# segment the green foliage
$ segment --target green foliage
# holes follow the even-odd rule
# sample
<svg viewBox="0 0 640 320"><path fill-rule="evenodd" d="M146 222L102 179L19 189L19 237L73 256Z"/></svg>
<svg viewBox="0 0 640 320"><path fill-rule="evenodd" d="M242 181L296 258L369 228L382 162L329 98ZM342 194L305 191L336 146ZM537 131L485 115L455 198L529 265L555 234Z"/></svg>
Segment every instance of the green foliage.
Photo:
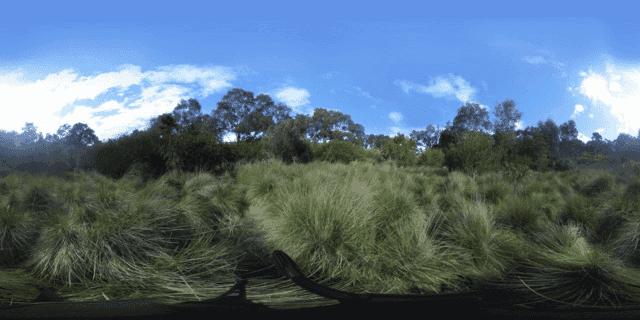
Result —
<svg viewBox="0 0 640 320"><path fill-rule="evenodd" d="M119 137L117 140L109 140L108 142L93 146L86 152L90 159L86 161L85 169L91 168L104 175L114 179L119 179L129 170L131 166L136 160L146 162L152 164L152 173L159 174L165 170L164 162L158 150L160 149L160 142L151 132L144 132L136 135Z"/></svg>
<svg viewBox="0 0 640 320"><path fill-rule="evenodd" d="M249 161L258 161L262 160L266 158L264 155L267 149L261 138L255 139L252 137L250 137L245 140L241 141L236 144L237 148L237 156L242 159Z"/></svg>
<svg viewBox="0 0 640 320"><path fill-rule="evenodd" d="M434 148L439 149L441 149L445 155L446 155L451 146L456 144L458 142L456 133L451 129L445 129L444 131L440 133L439 141L437 145L434 146Z"/></svg>
<svg viewBox="0 0 640 320"><path fill-rule="evenodd" d="M464 167L464 162L461 156L460 157L460 153L455 147L451 147L448 152L445 153L444 163L442 164L448 168L449 172L456 171L464 171L465 165Z"/></svg>
<svg viewBox="0 0 640 320"><path fill-rule="evenodd" d="M180 159L178 155L178 146L180 142L177 136L173 135L173 129L180 130L175 118L169 114L163 114L160 118L160 131L163 137L161 141L162 147L160 151L163 157L166 161L166 164L169 169L180 169L181 165Z"/></svg>
<svg viewBox="0 0 640 320"><path fill-rule="evenodd" d="M500 156L501 160L505 156L516 153L516 147L518 142L517 137L515 132L511 131L501 132L503 131L497 131L493 136L494 144L493 148L495 154Z"/></svg>
<svg viewBox="0 0 640 320"><path fill-rule="evenodd" d="M532 173L531 167L532 161L529 157L515 156L506 158L503 167L504 176L511 182L516 181L520 181Z"/></svg>
<svg viewBox="0 0 640 320"><path fill-rule="evenodd" d="M429 166L441 168L444 161L445 156L441 149L436 149L432 148L428 148L423 152L421 153L417 161L417 165Z"/></svg>
<svg viewBox="0 0 640 320"><path fill-rule="evenodd" d="M364 152L365 157L378 164L384 161L384 159L382 156L382 152L380 148L374 148L372 149L363 149L363 154Z"/></svg>
<svg viewBox="0 0 640 320"><path fill-rule="evenodd" d="M297 160L305 164L313 160L313 153L311 149L311 143L303 138L304 129L299 121L289 119L273 127L272 125L267 132L262 138L262 143L266 146L266 150L280 159L286 164L290 164Z"/></svg>
<svg viewBox="0 0 640 320"><path fill-rule="evenodd" d="M343 163L348 164L352 161L358 160L363 162L366 158L364 151L357 146L354 146L351 142L344 140L332 140L328 143L319 144L319 145L315 147L314 158L328 161L332 163L339 161Z"/></svg>
<svg viewBox="0 0 640 320"><path fill-rule="evenodd" d="M497 162L499 156L495 154L492 147L493 141L490 135L479 131L462 133L459 139L461 141L456 145L452 146L450 150L451 155L450 160L451 160L457 156L461 162L462 166L462 169L468 172L474 171L480 173L497 170L496 162ZM454 161L457 167L458 161Z"/></svg>
<svg viewBox="0 0 640 320"><path fill-rule="evenodd" d="M531 129L531 131L529 126L526 131L524 140L517 144L516 150L516 154L525 157L529 157L532 161L531 169L538 171L542 171L544 167L547 167L552 159L548 157L548 146L544 136L538 129Z"/></svg>
<svg viewBox="0 0 640 320"><path fill-rule="evenodd" d="M393 139L387 139L384 144L382 150L382 156L386 159L392 159L396 160L398 166L414 166L417 162L417 158L416 154L418 150L416 146L416 140L411 139L407 139L403 134L398 133Z"/></svg>
<svg viewBox="0 0 640 320"><path fill-rule="evenodd" d="M567 158L560 158L562 159L552 161L552 165L553 169L559 172L563 172L575 170L577 168L577 164L574 160Z"/></svg>
<svg viewBox="0 0 640 320"><path fill-rule="evenodd" d="M237 155L236 145L218 148L221 144L207 136L201 135L189 135L185 134L180 138L176 140L176 156L180 161L180 169L186 172L194 172L199 168L204 170L208 170L226 161L234 161ZM173 167L167 166L170 170Z"/></svg>

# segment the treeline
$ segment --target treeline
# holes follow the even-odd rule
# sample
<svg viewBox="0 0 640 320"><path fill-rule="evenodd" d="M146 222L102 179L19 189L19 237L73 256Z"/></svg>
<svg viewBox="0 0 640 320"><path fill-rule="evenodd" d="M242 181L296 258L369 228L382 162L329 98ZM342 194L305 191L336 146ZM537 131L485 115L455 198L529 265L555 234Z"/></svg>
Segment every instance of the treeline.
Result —
<svg viewBox="0 0 640 320"><path fill-rule="evenodd" d="M148 177L156 177L172 169L191 171L202 169L222 172L241 159L248 161L263 159L270 154L289 164L294 161L306 163L318 158L346 162L365 158L365 149L378 149L382 159L396 159L401 166L424 165L446 166L451 170L497 170L501 167L523 170L569 170L576 166L573 159L585 152L625 158L638 155L638 139L622 133L615 141L603 140L598 133L593 132L593 139L586 144L577 139L577 132L573 119L559 126L549 119L525 130L515 130L515 124L523 115L515 109L515 101L508 99L496 106L494 122L489 121L488 111L468 102L458 110L457 116L442 129L429 124L425 130L412 132L409 137L399 134L394 138L384 135L365 135L363 126L352 121L350 115L317 107L311 117L301 114L290 116L291 109L280 103L276 105L268 95L262 94L254 97L252 92L234 88L225 95L210 115L201 115L201 106L196 99L183 100L169 113L150 119L147 130L134 132L101 143L87 124L63 125L56 136L37 134L34 125L27 122L20 147L12 148L17 141L0 132L0 150L4 161L13 164L12 168L23 171L36 172L38 166L51 170L94 169L100 173L118 179L135 165ZM223 143L223 137L228 131L237 134L235 143ZM425 147L426 151L419 155L417 146Z"/></svg>

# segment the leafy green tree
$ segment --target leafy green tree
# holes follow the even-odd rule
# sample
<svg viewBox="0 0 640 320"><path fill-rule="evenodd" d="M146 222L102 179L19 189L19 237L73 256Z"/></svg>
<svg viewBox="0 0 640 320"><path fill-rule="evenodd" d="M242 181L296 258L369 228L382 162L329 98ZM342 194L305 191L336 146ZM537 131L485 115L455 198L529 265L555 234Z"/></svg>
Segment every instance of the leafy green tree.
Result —
<svg viewBox="0 0 640 320"><path fill-rule="evenodd" d="M397 165L408 166L413 166L417 163L417 159L416 152L417 154L416 140L411 139L407 139L404 135L398 132L396 136L392 139L388 139L383 145L382 154L386 159L394 159L398 161Z"/></svg>
<svg viewBox="0 0 640 320"><path fill-rule="evenodd" d="M587 149L592 150L591 153L596 154L610 154L611 150L607 147L607 143L606 142L598 132L593 132L592 139L593 140L588 141L587 144Z"/></svg>
<svg viewBox="0 0 640 320"><path fill-rule="evenodd" d="M176 131L177 135L181 135L186 134L192 136L200 135L202 134L212 138L218 141L222 141L223 133L224 135L222 120L218 118L201 114L201 106L196 99L189 99L188 102L182 99L180 102L173 110L172 115L176 122ZM158 120L153 120L151 126L153 127Z"/></svg>
<svg viewBox="0 0 640 320"><path fill-rule="evenodd" d="M516 103L513 99L506 99L501 103L497 104L494 110L494 114L496 118L494 121L494 134L493 138L494 142L494 149L496 154L501 155L501 160L510 153L513 154L517 140L516 141L517 136L515 130L516 123L521 119L522 115L515 107Z"/></svg>
<svg viewBox="0 0 640 320"><path fill-rule="evenodd" d="M317 146L314 154L314 158L333 163L338 161L347 164L353 161L358 160L363 161L366 157L361 147L355 146L346 140L335 139L330 141L329 143L324 143Z"/></svg>
<svg viewBox="0 0 640 320"><path fill-rule="evenodd" d="M165 158L167 167L171 169L180 169L188 171L195 170L196 166L207 163L213 151L213 145L221 142L224 131L222 120L216 116L202 115L200 105L196 99L191 99L187 101L183 100L176 106L171 114L166 114L150 119L148 133L160 142L155 149ZM159 169L156 164L152 164L155 170Z"/></svg>
<svg viewBox="0 0 640 320"><path fill-rule="evenodd" d="M547 144L548 150L548 157L554 159L560 159L559 149L560 135L560 130L553 120L552 121L549 117L544 123L541 121L538 122L538 127L543 137Z"/></svg>
<svg viewBox="0 0 640 320"><path fill-rule="evenodd" d="M312 117L309 129L310 137L316 145L321 139L325 142L331 140L345 137L355 145L363 146L364 138L364 128L362 125L354 123L349 115L344 114L338 111L331 111L320 108L316 108Z"/></svg>
<svg viewBox="0 0 640 320"><path fill-rule="evenodd" d="M444 130L440 132L438 142L433 148L439 149L446 155L451 146L456 144L458 140L457 140L459 133L457 133L454 127L450 125L450 121L448 121L446 126ZM463 130L458 130L459 132Z"/></svg>
<svg viewBox="0 0 640 320"><path fill-rule="evenodd" d="M237 130L245 140L250 137L256 139L261 134L265 133L271 125L276 125L292 118L288 114L292 110L282 103L274 104L273 100L267 95L260 94L255 100L256 109L249 114L242 122L239 126Z"/></svg>
<svg viewBox="0 0 640 320"><path fill-rule="evenodd" d="M383 134L377 135L369 134L364 137L364 139L366 147L370 147L374 149L382 150L384 143L387 139L392 139L388 136Z"/></svg>
<svg viewBox="0 0 640 320"><path fill-rule="evenodd" d="M168 114L163 114L160 118L160 129L162 136L162 148L161 153L163 157L167 162L167 167L171 169L180 169L181 165L179 154L179 149L180 141L176 135L173 130L179 131L179 127L175 119L172 115Z"/></svg>
<svg viewBox="0 0 640 320"><path fill-rule="evenodd" d="M528 127L524 130L518 130L517 133L522 136L522 140L518 143L516 154L522 157L529 157L533 162L531 170L541 170L546 167L553 166L557 163L557 159L550 159L548 156L549 152L547 139L545 137L541 132L540 128L532 127Z"/></svg>
<svg viewBox="0 0 640 320"><path fill-rule="evenodd" d="M232 131L236 133L236 142L243 140L248 136L253 136L255 138L257 134L251 135L251 132L263 132L270 125L275 122L272 117L276 117L276 121L280 122L290 118L287 114L291 109L281 104L274 106L271 98L266 95L260 95L254 99L252 92L237 88L234 88L227 93L217 105L217 109L213 111L213 115L223 120L226 131Z"/></svg>
<svg viewBox="0 0 640 320"><path fill-rule="evenodd" d="M522 113L518 111L515 107L516 104L514 100L510 99L507 99L501 103L498 103L494 111L494 114L497 119L494 122L494 132L514 132L516 124L522 117Z"/></svg>
<svg viewBox="0 0 640 320"><path fill-rule="evenodd" d="M471 103L467 101L465 106L459 108L458 113L454 119L453 124L454 128L461 128L468 132L473 131L477 131L483 128L488 131L491 130L492 126L491 122L489 120L489 114L487 110L483 108L481 108L479 104L475 103Z"/></svg>
<svg viewBox="0 0 640 320"><path fill-rule="evenodd" d="M561 132L561 138L563 141L567 141L577 139L578 130L577 132L577 130L575 121L571 120L569 120L569 121L561 125L559 128Z"/></svg>
<svg viewBox="0 0 640 320"><path fill-rule="evenodd" d="M620 133L619 135L613 142L615 146L615 151L614 156L624 161L627 159L634 157L640 152L640 141L631 135L624 133Z"/></svg>
<svg viewBox="0 0 640 320"><path fill-rule="evenodd" d="M44 139L42 135L42 133L37 133L37 127L32 123L27 123L26 122L25 127L22 128L23 132L22 136L26 139L22 143L26 145L29 144L33 144L37 142L38 140L42 140Z"/></svg>
<svg viewBox="0 0 640 320"><path fill-rule="evenodd" d="M313 156L311 149L311 143L303 138L308 119L304 116L300 116L295 119L290 119L275 126L271 126L261 140L269 152L279 158L284 162L288 164L298 160L304 163L312 162Z"/></svg>
<svg viewBox="0 0 640 320"><path fill-rule="evenodd" d="M421 131L417 131L413 130L410 135L411 139L415 139L417 141L417 145L427 148L432 148L437 142L439 134L443 131L441 130L438 124L437 128L430 124L426 129Z"/></svg>
<svg viewBox="0 0 640 320"><path fill-rule="evenodd" d="M471 173L472 171L483 172L496 171L498 168L496 164L498 155L492 151L492 147L493 141L490 135L486 133L478 131L472 131L461 135L459 144L452 147L450 153L458 157L461 161L462 167L467 173Z"/></svg>

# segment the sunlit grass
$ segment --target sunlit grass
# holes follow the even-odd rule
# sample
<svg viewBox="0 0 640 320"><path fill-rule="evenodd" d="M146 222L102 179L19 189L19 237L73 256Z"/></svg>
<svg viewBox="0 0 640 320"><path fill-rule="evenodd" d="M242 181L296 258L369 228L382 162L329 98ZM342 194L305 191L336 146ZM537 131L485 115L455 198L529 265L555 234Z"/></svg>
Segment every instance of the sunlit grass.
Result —
<svg viewBox="0 0 640 320"><path fill-rule="evenodd" d="M61 177L34 177L27 175L10 175L0 180L0 256L5 264L22 267L11 277L1 277L0 288L21 288L25 282L73 286L61 290L72 302L111 299L159 298L168 303L199 300L214 297L229 289L245 255L264 262L275 248L286 252L309 275L336 281L333 287L360 293L441 293L443 286L463 286L462 277L481 283L493 281L524 265L533 268L526 284L564 302L582 295L581 302L593 299L635 294L630 285L637 284L637 223L639 178L619 179L607 171L589 169L566 173L535 173L519 182L508 182L501 173L470 174L430 167L398 167L393 160L378 163L370 160L347 164L322 162L286 165L272 157L263 162L247 163L220 177L202 171L190 174L174 171L156 180L145 181L134 173L116 181L94 173L71 173ZM506 289L523 294L532 293L520 282L510 282ZM0 303L16 297L15 291L0 291ZM574 279L591 278L586 284ZM582 294L594 290L590 297Z"/></svg>

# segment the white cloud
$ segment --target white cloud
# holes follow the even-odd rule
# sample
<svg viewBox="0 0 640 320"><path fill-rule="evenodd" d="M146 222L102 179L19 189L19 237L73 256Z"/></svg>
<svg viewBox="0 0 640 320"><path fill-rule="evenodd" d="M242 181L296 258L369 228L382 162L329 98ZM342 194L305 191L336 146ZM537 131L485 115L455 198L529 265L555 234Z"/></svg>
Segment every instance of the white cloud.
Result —
<svg viewBox="0 0 640 320"><path fill-rule="evenodd" d="M329 79L333 77L335 75L341 73L337 71L332 71L327 73L326 73L320 76L324 79Z"/></svg>
<svg viewBox="0 0 640 320"><path fill-rule="evenodd" d="M609 109L609 113L617 120L616 125L616 136L621 133L626 133L636 137L640 123L640 93L640 74L636 68L624 68L615 65L610 61L606 61L606 70L601 74L597 73L590 69L588 72L581 72L578 74L584 78L578 88L574 88L568 91L578 90L583 95L591 99L593 104L601 103ZM594 117L591 112L590 117Z"/></svg>
<svg viewBox="0 0 640 320"><path fill-rule="evenodd" d="M293 109L310 103L308 99L310 96L309 92L305 89L299 89L291 87L287 87L283 89L276 92L275 97L281 101L289 107Z"/></svg>
<svg viewBox="0 0 640 320"><path fill-rule="evenodd" d="M573 115L572 113L571 118L574 118L578 115L583 111L584 111L584 107L582 105L576 104L574 110Z"/></svg>
<svg viewBox="0 0 640 320"><path fill-rule="evenodd" d="M398 86L406 93L412 90L422 93L430 94L437 98L445 97L450 98L454 97L463 104L467 101L474 101L473 97L475 96L476 89L470 86L470 84L460 76L454 76L453 74L449 73L447 77L441 76L434 78L430 78L428 87L405 80L397 80L393 83Z"/></svg>
<svg viewBox="0 0 640 320"><path fill-rule="evenodd" d="M550 58L545 58L541 56L526 56L522 58L525 62L536 65L544 64L548 64L552 66L556 70L562 72L561 74L562 78L567 77L567 73L565 71L565 64L556 60L556 59L552 57L552 53L548 50L544 49L539 49L538 52Z"/></svg>
<svg viewBox="0 0 640 320"><path fill-rule="evenodd" d="M389 118L391 119L396 123L397 123L401 122L403 118L402 114L401 114L397 112L392 112L389 114Z"/></svg>
<svg viewBox="0 0 640 320"><path fill-rule="evenodd" d="M360 92L361 95L371 99L377 102L381 101L380 100L373 97L367 92L360 90L362 89L358 87L354 87Z"/></svg>
<svg viewBox="0 0 640 320"><path fill-rule="evenodd" d="M232 86L228 81L235 79L234 69L225 67L201 68L185 65L159 67L156 71L141 72L140 67L128 64L118 67L116 71L88 76L80 76L71 68L47 75L44 79L33 81L23 81L24 73L16 71L0 77L0 94L5 105L16 106L8 112L11 116L0 118L0 126L3 130L21 132L25 122L32 122L45 137L47 133L55 133L61 124L85 123L94 130L99 139L103 141L145 124L148 119L172 110L180 100L193 97L194 93L192 89L178 84L172 84L168 82L189 83L196 82L201 88L200 94L204 97ZM98 96L112 93L116 96L123 97L126 90L134 85L139 85L141 91L136 100L129 103L129 97L124 98L122 102L110 100L99 103L97 107L77 102L83 100L90 100L94 105ZM294 91L285 91L284 95L288 97L296 96Z"/></svg>

